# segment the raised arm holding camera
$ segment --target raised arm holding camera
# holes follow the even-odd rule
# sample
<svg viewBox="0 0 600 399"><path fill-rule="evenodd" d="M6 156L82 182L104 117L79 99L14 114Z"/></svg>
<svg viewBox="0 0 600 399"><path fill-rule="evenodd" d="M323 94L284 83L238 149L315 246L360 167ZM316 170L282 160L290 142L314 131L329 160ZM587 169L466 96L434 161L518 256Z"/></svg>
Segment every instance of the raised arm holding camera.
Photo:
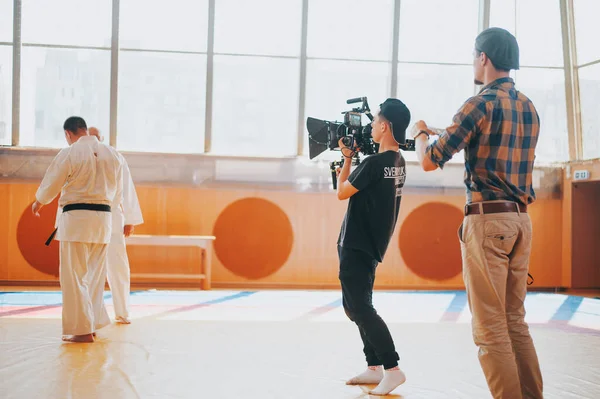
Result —
<svg viewBox="0 0 600 399"><path fill-rule="evenodd" d="M351 174L351 159L359 148L347 146L348 140L341 138L338 144L346 161L338 171L337 197L341 200L349 199L348 208L342 224L338 240L338 251L340 264L339 277L341 284L344 310L349 318L357 324L364 345L363 349L368 367L366 371L349 380L346 384L380 384L369 393L377 395L386 395L405 381L405 375L398 367L398 356L388 327L373 307L372 298L376 267L382 261L393 233L398 215L405 178L405 161L399 150L399 143L403 144L406 130L410 122L410 111L399 99L387 99L381 106L371 122L373 142L378 143L378 153L368 156Z"/></svg>

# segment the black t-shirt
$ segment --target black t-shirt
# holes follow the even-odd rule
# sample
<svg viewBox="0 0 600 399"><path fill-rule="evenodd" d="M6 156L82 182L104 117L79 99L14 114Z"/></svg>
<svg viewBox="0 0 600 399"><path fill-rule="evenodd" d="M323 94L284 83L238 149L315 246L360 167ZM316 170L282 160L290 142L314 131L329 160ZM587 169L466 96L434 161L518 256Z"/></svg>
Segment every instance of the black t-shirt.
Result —
<svg viewBox="0 0 600 399"><path fill-rule="evenodd" d="M403 188L406 176L405 169L405 161L399 151L388 151L368 156L349 176L348 181L359 191L350 198L347 211L342 224L338 241L339 246L365 251L379 262L382 262L395 227L399 210Z"/></svg>

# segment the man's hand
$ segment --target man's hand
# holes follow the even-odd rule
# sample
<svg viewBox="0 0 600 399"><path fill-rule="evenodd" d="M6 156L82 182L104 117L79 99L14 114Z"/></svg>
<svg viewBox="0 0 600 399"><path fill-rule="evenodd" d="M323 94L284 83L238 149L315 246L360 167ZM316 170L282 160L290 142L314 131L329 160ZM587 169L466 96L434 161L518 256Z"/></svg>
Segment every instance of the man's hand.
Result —
<svg viewBox="0 0 600 399"><path fill-rule="evenodd" d="M129 237L133 232L134 230L134 226L132 225L125 225L124 228L124 235L125 237Z"/></svg>
<svg viewBox="0 0 600 399"><path fill-rule="evenodd" d="M40 217L39 211L40 211L43 206L41 203L36 200L33 204L32 207L32 212L36 217Z"/></svg>
<svg viewBox="0 0 600 399"><path fill-rule="evenodd" d="M419 164L424 171L430 171L434 170L439 167L431 161L431 160L426 154L427 149L429 141L427 135L419 135L419 132L424 131L431 135L437 134L430 130L427 125L424 121L420 120L413 126L411 133L412 136L415 141L415 150Z"/></svg>
<svg viewBox="0 0 600 399"><path fill-rule="evenodd" d="M341 151L343 156L347 158L351 158L354 156L356 149L351 148L345 145L344 141L343 143L345 137L343 137L338 141L338 145Z"/></svg>
<svg viewBox="0 0 600 399"><path fill-rule="evenodd" d="M420 120L416 122L411 131L411 136L414 138L418 135L420 131L425 131L432 135L427 125L424 121Z"/></svg>
<svg viewBox="0 0 600 399"><path fill-rule="evenodd" d="M98 129L95 127L89 127L88 132L91 136L95 136L100 142L103 142L103 137L100 133Z"/></svg>

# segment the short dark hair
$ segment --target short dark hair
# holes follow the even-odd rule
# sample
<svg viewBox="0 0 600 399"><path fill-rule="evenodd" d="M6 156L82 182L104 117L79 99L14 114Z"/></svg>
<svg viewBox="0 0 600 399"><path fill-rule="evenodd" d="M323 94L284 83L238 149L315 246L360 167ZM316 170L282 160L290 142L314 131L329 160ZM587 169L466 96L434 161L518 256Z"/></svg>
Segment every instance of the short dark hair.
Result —
<svg viewBox="0 0 600 399"><path fill-rule="evenodd" d="M80 129L86 129L87 131L87 125L84 119L80 117L76 116L74 116L67 118L63 126L63 130L69 131L75 133Z"/></svg>

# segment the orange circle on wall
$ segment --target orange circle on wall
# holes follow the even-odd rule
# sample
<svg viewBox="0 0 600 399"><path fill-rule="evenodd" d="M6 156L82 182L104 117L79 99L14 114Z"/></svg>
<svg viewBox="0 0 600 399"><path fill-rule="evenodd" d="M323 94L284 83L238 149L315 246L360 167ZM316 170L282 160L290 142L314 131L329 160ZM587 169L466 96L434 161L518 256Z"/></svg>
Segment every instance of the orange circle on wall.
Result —
<svg viewBox="0 0 600 399"><path fill-rule="evenodd" d="M464 213L458 208L449 204L432 202L422 205L411 212L402 224L399 236L399 248L406 265L413 273L425 279L438 281L453 278L462 272L462 260L457 231L462 222Z"/></svg>
<svg viewBox="0 0 600 399"><path fill-rule="evenodd" d="M259 198L246 198L233 202L222 211L215 223L213 234L216 238L214 244L215 253L223 265L234 274L251 279L259 279L269 276L281 268L287 260L291 252L294 238L291 223L283 210L272 202Z"/></svg>
<svg viewBox="0 0 600 399"><path fill-rule="evenodd" d="M17 227L17 239L18 247L22 255L29 264L40 272L57 277L59 276L59 242L53 240L49 246L45 246L45 242L54 230L55 221L58 205L58 196L53 202L43 207L40 211L40 218L34 216L31 210L32 202L23 212L19 220Z"/></svg>

